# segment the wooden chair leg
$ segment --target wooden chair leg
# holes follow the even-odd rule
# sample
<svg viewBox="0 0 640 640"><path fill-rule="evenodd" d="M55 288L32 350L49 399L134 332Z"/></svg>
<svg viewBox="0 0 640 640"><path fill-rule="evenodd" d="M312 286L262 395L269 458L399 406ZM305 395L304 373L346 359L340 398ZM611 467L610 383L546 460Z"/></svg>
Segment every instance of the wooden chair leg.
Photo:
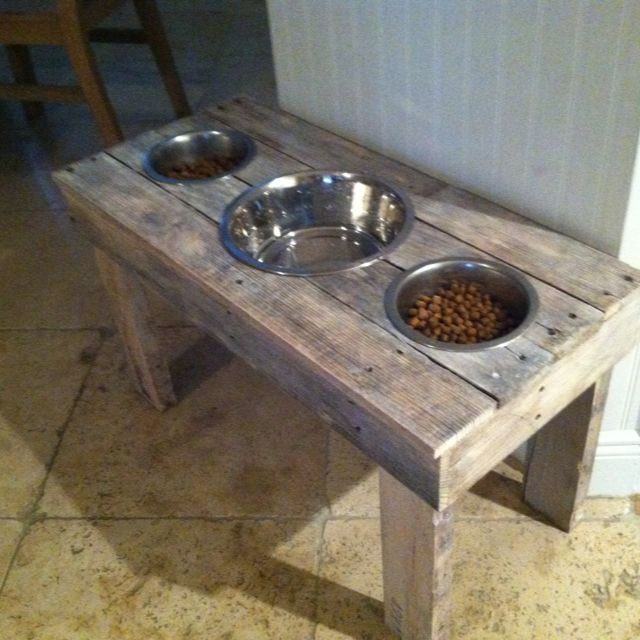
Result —
<svg viewBox="0 0 640 640"><path fill-rule="evenodd" d="M16 83L21 84L33 85L37 84L36 77L29 49L27 45L7 45L6 47L9 63ZM32 120L37 118L43 115L44 111L42 103L36 102L21 102L27 119Z"/></svg>
<svg viewBox="0 0 640 640"><path fill-rule="evenodd" d="M179 75L177 71L171 49L164 30L161 15L154 0L134 0L135 8L147 38L175 112L178 117L188 116L191 112Z"/></svg>
<svg viewBox="0 0 640 640"><path fill-rule="evenodd" d="M450 636L451 601L453 520L451 507L439 513L433 509L393 477L380 469L380 487L385 618L388 626L398 634L402 640L447 640Z"/></svg>
<svg viewBox="0 0 640 640"><path fill-rule="evenodd" d="M160 411L176 403L172 382L166 361L157 342L152 325L145 292L136 274L122 267L101 251L96 250L96 259L103 282L107 290L115 319L124 347L132 377L140 393L147 398L152 405Z"/></svg>
<svg viewBox="0 0 640 640"><path fill-rule="evenodd" d="M560 529L569 532L576 523L579 515L579 508L587 494L597 445L610 376L607 374L583 393L539 431L531 447L525 481L525 501L548 518Z"/></svg>
<svg viewBox="0 0 640 640"><path fill-rule="evenodd" d="M84 31L78 11L69 9L60 12L60 16L65 47L71 63L100 132L107 145L114 145L123 140L122 133L112 106L99 73L93 53L90 46L88 33Z"/></svg>

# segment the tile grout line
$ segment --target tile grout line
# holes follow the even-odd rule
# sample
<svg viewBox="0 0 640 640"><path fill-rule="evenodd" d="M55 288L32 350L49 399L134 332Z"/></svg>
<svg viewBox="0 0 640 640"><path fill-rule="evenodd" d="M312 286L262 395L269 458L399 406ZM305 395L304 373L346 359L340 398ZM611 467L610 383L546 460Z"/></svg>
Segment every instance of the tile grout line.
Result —
<svg viewBox="0 0 640 640"><path fill-rule="evenodd" d="M294 516L261 514L262 515L236 515L206 516L202 515L186 516L93 516L46 516L46 521L77 522L142 521L153 521L191 522L195 521L216 523L221 522L294 522L305 523L322 522L326 518L322 514L316 517L311 514L307 515ZM332 518L336 519L358 519L356 518ZM18 520L15 518L4 518L8 520Z"/></svg>
<svg viewBox="0 0 640 640"><path fill-rule="evenodd" d="M260 522L264 521L309 523L314 522L321 524L332 522L370 521L379 520L379 516L345 515L328 515L324 514L315 518L311 515L290 516L282 514L232 515L208 516L204 515L182 516L100 516L96 515L76 516L65 516L47 515L44 519L51 521L67 522L154 521L190 522L195 521L216 523L221 522ZM554 527L543 520L533 518L504 516L484 518L475 516L464 516L455 518L455 522L468 522L489 523L496 522L529 523L536 522L554 529ZM578 524L585 522L618 522L638 518L637 514L630 512L625 514L606 517L592 517L582 518ZM21 522L21 518L9 516L0 516L0 521L8 521Z"/></svg>
<svg viewBox="0 0 640 640"><path fill-rule="evenodd" d="M0 327L0 333L25 333L48 332L58 332L65 333L86 331L97 332L101 334L110 335L115 331L111 327L102 325L103 326L90 326L68 327Z"/></svg>
<svg viewBox="0 0 640 640"><path fill-rule="evenodd" d="M0 327L0 333L24 333L47 332L68 332L89 331L100 332L105 338L115 334L115 329L107 325L100 325L98 326L60 327ZM170 329L197 328L197 325L185 322L176 324L158 324L153 326L159 329Z"/></svg>
<svg viewBox="0 0 640 640"><path fill-rule="evenodd" d="M103 333L97 330L98 344L93 357L74 397L66 418L62 424L56 431L58 439L51 456L45 467L45 474L37 491L31 507L23 517L19 519L23 526L8 564L0 585L0 595L2 595L12 569L23 542L30 531L32 525L42 519L38 515L39 504L44 494L47 482L61 446L64 436L78 404L85 390L87 381L93 369L98 356L103 347L104 339Z"/></svg>

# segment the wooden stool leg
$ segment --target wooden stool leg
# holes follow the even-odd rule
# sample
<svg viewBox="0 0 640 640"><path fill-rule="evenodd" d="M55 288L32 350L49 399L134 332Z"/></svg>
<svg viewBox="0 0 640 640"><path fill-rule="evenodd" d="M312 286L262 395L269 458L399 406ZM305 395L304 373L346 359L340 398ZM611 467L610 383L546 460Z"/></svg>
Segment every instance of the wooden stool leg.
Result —
<svg viewBox="0 0 640 640"><path fill-rule="evenodd" d="M144 30L175 112L178 117L188 116L191 112L179 75L176 68L170 46L165 33L160 13L154 0L133 0L140 21Z"/></svg>
<svg viewBox="0 0 640 640"><path fill-rule="evenodd" d="M29 49L26 45L6 45L9 63L16 83L21 84L33 85L37 84L36 77ZM43 115L44 112L42 103L37 102L21 102L27 119L32 120Z"/></svg>
<svg viewBox="0 0 640 640"><path fill-rule="evenodd" d="M115 319L124 346L127 359L133 379L140 393L146 397L156 409L163 410L176 402L168 366L155 337L150 318L146 296L143 287L136 274L122 267L101 251L96 250L96 258L103 282L107 290Z"/></svg>
<svg viewBox="0 0 640 640"><path fill-rule="evenodd" d="M74 3L64 3L65 10L61 10L60 17L65 47L71 63L89 106L97 123L99 130L107 145L114 145L123 140L122 133L116 118L115 112L110 101L99 73L94 56L89 43L88 34L84 31L78 11L72 9Z"/></svg>
<svg viewBox="0 0 640 640"><path fill-rule="evenodd" d="M451 555L453 535L452 507L440 512L436 511L381 468L380 481L383 567L385 615L386 624L404 640L447 640L450 636L451 598L450 592L452 577Z"/></svg>
<svg viewBox="0 0 640 640"><path fill-rule="evenodd" d="M538 432L530 451L525 483L525 501L546 516L560 529L569 532L576 523L579 508L587 494L592 470L609 382L609 373L583 393Z"/></svg>

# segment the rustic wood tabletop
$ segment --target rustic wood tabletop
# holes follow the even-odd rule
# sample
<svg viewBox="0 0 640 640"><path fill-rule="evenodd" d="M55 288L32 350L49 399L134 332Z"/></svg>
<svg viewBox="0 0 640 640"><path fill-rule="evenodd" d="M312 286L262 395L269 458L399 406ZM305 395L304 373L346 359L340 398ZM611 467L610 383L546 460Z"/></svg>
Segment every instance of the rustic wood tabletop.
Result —
<svg viewBox="0 0 640 640"><path fill-rule="evenodd" d="M526 499L560 528L570 530L587 489L610 368L632 347L640 328L640 273L614 258L502 208L288 114L239 98L127 141L59 171L56 176L78 225L99 250L99 262L139 388L159 409L174 402L167 370L153 339L140 282L157 289L207 331L311 407L382 467L386 621L406 638L447 638L447 561L451 535L450 508L464 491L534 434L525 489ZM392 253L368 267L333 275L293 278L262 272L238 262L222 247L217 226L225 206L248 187L275 176L312 168L371 173L402 187L413 202L417 219L407 240ZM505 262L525 274L539 295L537 318L524 334L504 347L473 353L452 353L417 344L393 329L382 302L387 285L402 271L420 262L449 256L469 256ZM174 185L153 182L142 171L143 154L155 143L179 132L229 126L252 136L258 153L250 164L233 175L211 182Z"/></svg>

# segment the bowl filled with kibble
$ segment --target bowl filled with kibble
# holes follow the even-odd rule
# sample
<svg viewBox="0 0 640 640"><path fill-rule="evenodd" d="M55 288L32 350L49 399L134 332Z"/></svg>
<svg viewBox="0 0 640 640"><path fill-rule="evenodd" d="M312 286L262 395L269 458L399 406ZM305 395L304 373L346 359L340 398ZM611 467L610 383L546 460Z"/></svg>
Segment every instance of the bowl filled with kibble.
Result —
<svg viewBox="0 0 640 640"><path fill-rule="evenodd" d="M524 274L502 263L463 257L455 257L421 263L399 275L388 288L385 297L385 308L389 318L397 330L414 341L434 348L455 351L479 351L505 345L523 333L533 321L538 307L538 294Z"/></svg>
<svg viewBox="0 0 640 640"><path fill-rule="evenodd" d="M230 129L211 129L183 133L161 141L148 150L144 157L143 164L145 172L155 181L177 184L184 184L221 178L245 167L255 157L255 144L249 137L238 131Z"/></svg>

